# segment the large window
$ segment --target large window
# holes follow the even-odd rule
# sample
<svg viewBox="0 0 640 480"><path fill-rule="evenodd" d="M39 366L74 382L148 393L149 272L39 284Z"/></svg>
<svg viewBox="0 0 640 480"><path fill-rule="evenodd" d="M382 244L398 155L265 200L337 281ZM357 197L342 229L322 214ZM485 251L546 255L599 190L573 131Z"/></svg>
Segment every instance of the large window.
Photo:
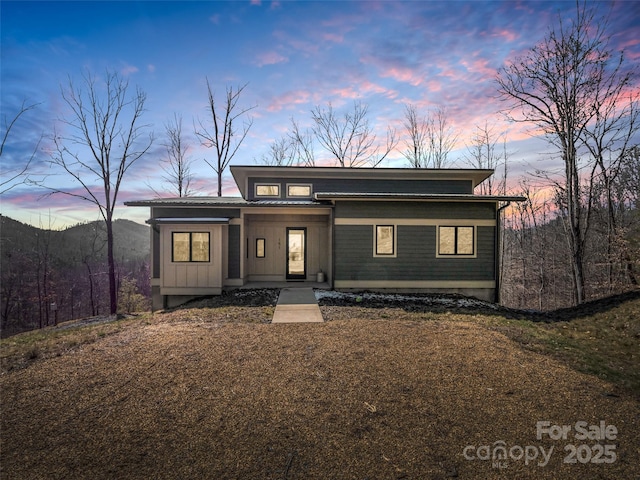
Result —
<svg viewBox="0 0 640 480"><path fill-rule="evenodd" d="M471 226L440 226L438 234L438 255L447 256L471 256L475 254L474 232L475 228Z"/></svg>
<svg viewBox="0 0 640 480"><path fill-rule="evenodd" d="M375 225L375 256L395 256L395 227L392 225Z"/></svg>
<svg viewBox="0 0 640 480"><path fill-rule="evenodd" d="M172 232L172 262L210 262L210 236L209 232Z"/></svg>

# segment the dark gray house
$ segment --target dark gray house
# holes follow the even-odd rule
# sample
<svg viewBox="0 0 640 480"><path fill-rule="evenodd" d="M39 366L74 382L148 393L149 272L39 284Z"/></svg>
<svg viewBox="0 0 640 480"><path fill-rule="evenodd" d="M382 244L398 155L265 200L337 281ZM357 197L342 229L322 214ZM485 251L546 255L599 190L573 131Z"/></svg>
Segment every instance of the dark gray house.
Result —
<svg viewBox="0 0 640 480"><path fill-rule="evenodd" d="M194 297L220 294L222 290L249 285L259 286L281 282L305 282L339 290L366 290L406 292L438 292L459 293L492 301L497 299L498 286L499 212L506 202L524 200L520 197L474 195L474 188L493 174L492 170L461 169L364 168L232 166L231 171L242 197L197 197L165 198L125 202L129 206L150 207L151 243L151 279L154 309L176 305Z"/></svg>

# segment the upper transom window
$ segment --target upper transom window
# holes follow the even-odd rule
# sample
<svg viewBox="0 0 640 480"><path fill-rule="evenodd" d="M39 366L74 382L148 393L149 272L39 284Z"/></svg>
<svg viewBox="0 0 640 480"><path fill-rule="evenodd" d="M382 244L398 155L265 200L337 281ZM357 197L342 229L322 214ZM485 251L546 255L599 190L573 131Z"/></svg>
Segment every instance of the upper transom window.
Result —
<svg viewBox="0 0 640 480"><path fill-rule="evenodd" d="M287 187L287 197L307 197L305 198L311 197L312 190L311 185L289 184Z"/></svg>
<svg viewBox="0 0 640 480"><path fill-rule="evenodd" d="M280 184L257 184L255 187L256 196L261 197L280 197Z"/></svg>

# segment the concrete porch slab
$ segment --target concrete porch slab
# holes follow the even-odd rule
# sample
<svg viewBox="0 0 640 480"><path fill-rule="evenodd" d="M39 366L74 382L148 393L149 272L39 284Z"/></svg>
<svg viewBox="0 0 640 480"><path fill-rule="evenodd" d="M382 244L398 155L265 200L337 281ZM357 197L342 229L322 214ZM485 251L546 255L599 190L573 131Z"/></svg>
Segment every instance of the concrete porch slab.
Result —
<svg viewBox="0 0 640 480"><path fill-rule="evenodd" d="M324 321L314 294L312 288L287 288L281 290L279 296L275 311L272 319L272 323L319 323Z"/></svg>

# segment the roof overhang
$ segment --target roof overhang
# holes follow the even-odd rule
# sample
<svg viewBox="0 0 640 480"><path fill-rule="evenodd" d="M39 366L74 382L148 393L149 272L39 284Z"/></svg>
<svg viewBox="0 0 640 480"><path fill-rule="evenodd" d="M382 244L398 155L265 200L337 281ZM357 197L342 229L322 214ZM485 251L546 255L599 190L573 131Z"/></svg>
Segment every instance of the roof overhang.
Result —
<svg viewBox="0 0 640 480"><path fill-rule="evenodd" d="M445 201L478 202L525 201L526 197L518 196L476 195L472 194L430 194L400 193L362 193L340 192L316 192L313 196L318 200L328 200L332 201L341 200L369 201L373 200L396 201L405 201L409 200L422 201Z"/></svg>
<svg viewBox="0 0 640 480"><path fill-rule="evenodd" d="M151 225L172 224L228 224L230 219L225 217L195 217L191 218L179 217L162 217L158 218L152 218L147 220L146 223Z"/></svg>
<svg viewBox="0 0 640 480"><path fill-rule="evenodd" d="M493 174L494 170L490 169L454 169L408 168L355 168L333 167L305 167L301 166L291 167L247 165L231 165L230 170L242 196L246 198L249 177L263 177L308 179L321 178L397 180L454 180L471 181L474 188Z"/></svg>
<svg viewBox="0 0 640 480"><path fill-rule="evenodd" d="M192 197L181 197L159 198L135 201L126 201L123 205L138 207L156 207L165 206L186 207L190 206L197 207L210 207L214 206L227 207L240 207L245 206L248 202L240 197L217 197L196 196Z"/></svg>

